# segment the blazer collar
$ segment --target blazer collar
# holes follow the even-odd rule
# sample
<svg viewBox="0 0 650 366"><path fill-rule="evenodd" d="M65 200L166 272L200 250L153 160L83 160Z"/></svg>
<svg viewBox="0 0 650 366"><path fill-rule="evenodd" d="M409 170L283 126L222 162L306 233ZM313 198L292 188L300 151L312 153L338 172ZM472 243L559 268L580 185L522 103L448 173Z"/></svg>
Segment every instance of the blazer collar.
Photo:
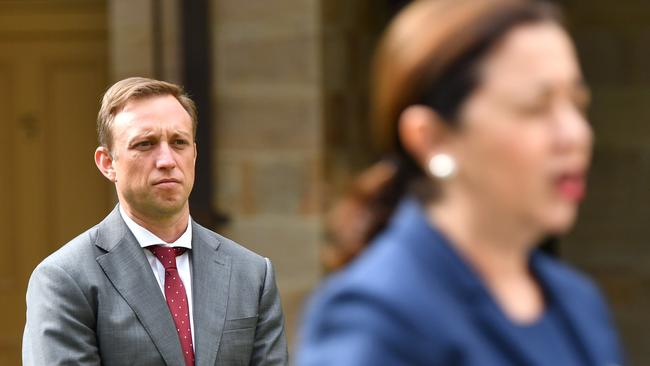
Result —
<svg viewBox="0 0 650 366"><path fill-rule="evenodd" d="M181 347L169 309L151 270L142 248L124 222L116 207L98 226L98 233L94 244L106 252L95 259L115 288L130 306L149 335L167 365L184 364Z"/></svg>
<svg viewBox="0 0 650 366"><path fill-rule="evenodd" d="M400 203L384 235L397 235L404 246L423 267L427 269L435 282L440 284L456 297L473 309L473 314L477 314L476 321L483 323L483 331L523 364L530 364L531 362L524 353L524 347L512 346L524 342L512 332L512 324L497 304L478 274L470 266L455 249L450 240L430 223L419 202L412 198L407 198ZM582 311L583 306L574 302L578 301L566 279L558 269L559 265L545 254L535 249L530 258L530 267L537 277L542 287L549 306L555 306L577 344L581 347L579 351L583 357L592 357L586 348L586 344L598 344L593 342L596 336L587 328L593 323L589 319L590 313ZM596 364L596 360L590 358L586 364ZM523 351L514 354L516 350Z"/></svg>
<svg viewBox="0 0 650 366"><path fill-rule="evenodd" d="M120 216L134 236L142 248L145 248L152 245L157 245L165 243L174 247L183 247L191 250L192 248L191 244L192 234L192 221L188 214L188 224L185 230L180 237L173 242L168 243L161 239L156 235L130 218L124 210L123 205L118 205Z"/></svg>
<svg viewBox="0 0 650 366"><path fill-rule="evenodd" d="M486 291L476 272L462 259L446 236L430 224L419 202L413 198L407 198L400 203L387 229L382 236L396 236L400 242L404 244L404 249L410 252L423 267L427 269L434 280L449 287L448 290L468 301L480 300L485 297Z"/></svg>
<svg viewBox="0 0 650 366"><path fill-rule="evenodd" d="M595 355L610 346L607 341L603 343L601 338L603 334L600 330L593 328L595 314L584 305L587 303L593 306L593 299L585 299L574 284L572 278L579 275L569 269L557 263L546 255L538 251L534 253L531 259L531 268L539 280L544 290L547 301L551 306L555 306L564 321L571 336L579 347L580 353L584 356L586 364L593 365L599 364ZM602 344L603 349L590 349L588 345L599 345Z"/></svg>
<svg viewBox="0 0 650 366"><path fill-rule="evenodd" d="M195 366L206 366L215 364L226 317L231 271L231 258L224 250L220 250L221 243L219 237L210 231L193 222L193 248L191 252L191 256L193 271L192 277L193 293L195 344Z"/></svg>

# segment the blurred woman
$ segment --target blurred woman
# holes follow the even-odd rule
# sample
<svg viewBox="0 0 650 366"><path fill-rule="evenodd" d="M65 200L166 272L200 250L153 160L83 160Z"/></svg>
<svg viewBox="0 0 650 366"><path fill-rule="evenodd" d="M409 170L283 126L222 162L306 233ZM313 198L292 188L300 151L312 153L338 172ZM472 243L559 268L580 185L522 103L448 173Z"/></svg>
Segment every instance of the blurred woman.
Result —
<svg viewBox="0 0 650 366"><path fill-rule="evenodd" d="M548 237L565 233L575 221L578 206L585 193L585 180L591 154L592 132L584 113L590 100L571 41L558 20L557 10L549 4L525 0L420 0L403 10L388 28L376 56L374 80L374 116L378 141L388 157L363 174L350 195L337 208L333 235L339 242L338 252L330 253L330 261L344 263L369 243L364 253L322 287L308 307L297 355L297 365L621 365L621 353L606 305L594 285L585 277L539 251L536 245Z"/></svg>

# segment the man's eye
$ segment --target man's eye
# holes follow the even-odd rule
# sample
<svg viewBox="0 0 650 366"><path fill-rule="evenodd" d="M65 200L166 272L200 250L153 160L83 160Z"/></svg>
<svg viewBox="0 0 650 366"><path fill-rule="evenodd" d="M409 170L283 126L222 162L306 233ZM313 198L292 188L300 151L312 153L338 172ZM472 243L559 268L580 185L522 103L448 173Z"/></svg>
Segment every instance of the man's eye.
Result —
<svg viewBox="0 0 650 366"><path fill-rule="evenodd" d="M144 149L148 148L152 146L152 142L150 141L142 141L135 144L134 147L138 149Z"/></svg>
<svg viewBox="0 0 650 366"><path fill-rule="evenodd" d="M187 140L182 139L178 139L174 141L174 144L179 145L187 145L189 144Z"/></svg>

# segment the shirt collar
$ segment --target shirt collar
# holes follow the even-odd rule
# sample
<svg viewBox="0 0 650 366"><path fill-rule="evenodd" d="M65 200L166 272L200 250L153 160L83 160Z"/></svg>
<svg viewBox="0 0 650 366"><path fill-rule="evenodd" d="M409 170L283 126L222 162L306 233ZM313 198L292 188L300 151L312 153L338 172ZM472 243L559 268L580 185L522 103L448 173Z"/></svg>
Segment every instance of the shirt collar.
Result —
<svg viewBox="0 0 650 366"><path fill-rule="evenodd" d="M122 218L135 237L141 247L143 248L154 245L161 245L173 247L181 247L191 249L192 245L191 217L188 218L188 224L184 233L175 241L171 243L168 243L158 237L145 228L138 224L128 216L121 205L119 205L119 211Z"/></svg>

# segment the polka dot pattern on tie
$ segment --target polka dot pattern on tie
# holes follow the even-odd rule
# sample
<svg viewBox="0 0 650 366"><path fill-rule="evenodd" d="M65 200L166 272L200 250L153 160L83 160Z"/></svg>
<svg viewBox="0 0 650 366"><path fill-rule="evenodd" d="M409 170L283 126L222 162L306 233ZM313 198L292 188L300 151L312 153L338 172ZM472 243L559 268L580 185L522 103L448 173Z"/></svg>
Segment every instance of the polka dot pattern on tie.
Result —
<svg viewBox="0 0 650 366"><path fill-rule="evenodd" d="M194 366L194 357L189 316L189 310L186 293L176 265L176 257L183 254L188 249L177 247L176 248L155 245L148 248L165 268L165 297L173 319L176 326L186 366Z"/></svg>

